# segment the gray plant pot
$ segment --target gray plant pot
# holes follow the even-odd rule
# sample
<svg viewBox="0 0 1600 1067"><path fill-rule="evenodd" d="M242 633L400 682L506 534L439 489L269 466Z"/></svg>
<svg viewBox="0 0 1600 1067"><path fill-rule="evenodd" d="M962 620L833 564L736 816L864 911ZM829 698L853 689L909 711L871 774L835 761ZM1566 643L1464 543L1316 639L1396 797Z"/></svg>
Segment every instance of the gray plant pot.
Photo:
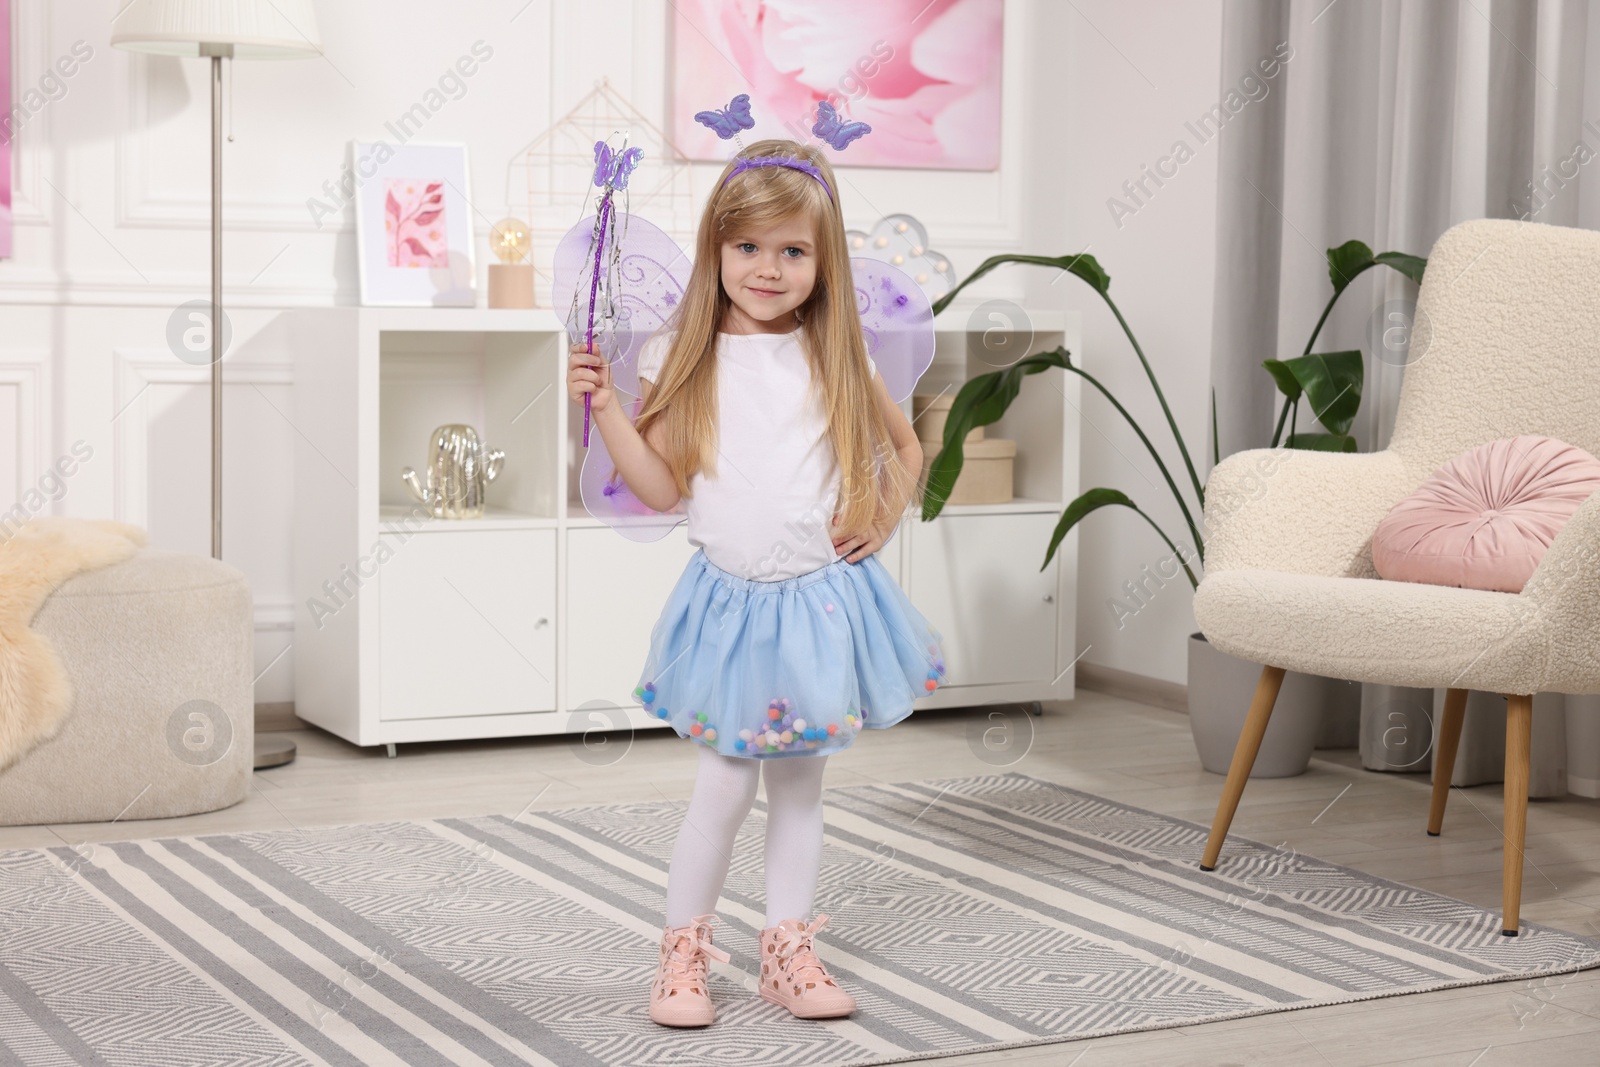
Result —
<svg viewBox="0 0 1600 1067"><path fill-rule="evenodd" d="M1325 699L1322 721L1315 747L1319 749L1355 749L1359 747L1362 724L1362 683L1323 677L1321 681L1325 684Z"/></svg>
<svg viewBox="0 0 1600 1067"><path fill-rule="evenodd" d="M1262 666L1218 651L1199 633L1193 633L1188 644L1188 698L1191 729L1203 768L1214 773L1227 774L1261 674ZM1359 715L1360 686L1355 683L1292 671L1287 672L1251 773L1252 778L1288 777L1304 773L1326 723L1340 724L1339 734Z"/></svg>
<svg viewBox="0 0 1600 1067"><path fill-rule="evenodd" d="M1360 758L1364 769L1397 773L1431 773L1436 700L1434 689L1363 683L1361 702ZM1441 711L1443 690L1439 690L1438 706Z"/></svg>
<svg viewBox="0 0 1600 1067"><path fill-rule="evenodd" d="M1600 798L1600 695L1568 695L1565 699L1565 723L1568 787L1571 793L1588 798Z"/></svg>

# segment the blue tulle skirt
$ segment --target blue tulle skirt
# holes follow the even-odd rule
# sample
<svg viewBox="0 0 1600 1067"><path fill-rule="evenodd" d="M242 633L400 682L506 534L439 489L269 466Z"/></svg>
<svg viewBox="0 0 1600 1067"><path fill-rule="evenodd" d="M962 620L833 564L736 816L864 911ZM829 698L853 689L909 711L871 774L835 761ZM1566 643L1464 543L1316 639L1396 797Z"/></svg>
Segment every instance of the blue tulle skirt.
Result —
<svg viewBox="0 0 1600 1067"><path fill-rule="evenodd" d="M653 629L648 656L634 695L648 712L670 723L676 732L731 756L762 758L831 753L848 747L862 728L885 729L910 715L914 699L932 692L945 679L941 635L917 610L874 553L852 564L843 558L801 576L768 582L745 579L713 565L700 548L690 559Z"/></svg>

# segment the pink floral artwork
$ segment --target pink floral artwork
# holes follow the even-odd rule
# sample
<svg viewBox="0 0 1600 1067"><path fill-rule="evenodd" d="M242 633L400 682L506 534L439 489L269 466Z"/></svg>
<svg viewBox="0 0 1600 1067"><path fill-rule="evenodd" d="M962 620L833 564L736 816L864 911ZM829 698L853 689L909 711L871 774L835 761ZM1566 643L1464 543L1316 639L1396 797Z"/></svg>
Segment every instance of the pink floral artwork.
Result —
<svg viewBox="0 0 1600 1067"><path fill-rule="evenodd" d="M443 195L443 182L409 178L388 178L385 183L385 227L389 266L408 268L446 267L448 263L447 233Z"/></svg>
<svg viewBox="0 0 1600 1067"><path fill-rule="evenodd" d="M692 160L727 161L736 147L693 119L697 111L726 108L734 95L749 93L756 126L743 134L745 143L773 136L823 144L812 132L819 100L829 100L843 120L869 123L873 131L840 151L823 146L833 165L993 170L999 166L1003 0L674 0L673 142Z"/></svg>
<svg viewBox="0 0 1600 1067"><path fill-rule="evenodd" d="M0 128L3 138L0 142L0 258L10 258L13 253L13 234L11 172L11 147L13 136L12 120L11 79L10 0L0 0L0 117L6 117Z"/></svg>

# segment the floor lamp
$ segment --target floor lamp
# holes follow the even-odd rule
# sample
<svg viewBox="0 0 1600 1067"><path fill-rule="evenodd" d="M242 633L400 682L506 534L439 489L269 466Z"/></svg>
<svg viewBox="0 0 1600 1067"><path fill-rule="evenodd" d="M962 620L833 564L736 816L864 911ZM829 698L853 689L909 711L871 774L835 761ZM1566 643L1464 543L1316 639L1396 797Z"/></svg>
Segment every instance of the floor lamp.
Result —
<svg viewBox="0 0 1600 1067"><path fill-rule="evenodd" d="M128 0L113 18L111 45L119 49L161 55L210 59L211 117L211 537L213 558L222 559L222 345L225 332L222 325L222 60L227 59L290 59L320 56L321 46L312 0ZM294 743L285 739L256 737L255 767L274 766L294 759Z"/></svg>

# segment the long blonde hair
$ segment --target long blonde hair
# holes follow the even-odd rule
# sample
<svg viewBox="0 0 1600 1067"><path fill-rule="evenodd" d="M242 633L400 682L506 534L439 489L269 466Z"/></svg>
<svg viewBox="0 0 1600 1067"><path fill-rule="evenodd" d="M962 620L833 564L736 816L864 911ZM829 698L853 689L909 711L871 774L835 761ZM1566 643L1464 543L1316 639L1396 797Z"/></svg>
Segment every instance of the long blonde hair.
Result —
<svg viewBox="0 0 1600 1067"><path fill-rule="evenodd" d="M728 162L704 208L697 235L692 272L681 301L663 330L672 332L671 343L653 391L637 417L636 428L643 435L657 419L666 418L665 456L681 497L691 497L690 481L697 472L716 476L717 334L732 303L721 284L721 245L738 232L775 225L798 216L811 219L817 237L815 289L799 309L803 344L840 472L839 533L864 533L890 495L916 501L921 471L912 472L896 451L878 407L875 382L868 372L866 343L858 310L837 183L827 158L816 148L783 139L768 139L752 144L743 157L790 156L806 159L819 169L833 197L813 177L789 167L771 166L748 169L724 184L737 159Z"/></svg>

